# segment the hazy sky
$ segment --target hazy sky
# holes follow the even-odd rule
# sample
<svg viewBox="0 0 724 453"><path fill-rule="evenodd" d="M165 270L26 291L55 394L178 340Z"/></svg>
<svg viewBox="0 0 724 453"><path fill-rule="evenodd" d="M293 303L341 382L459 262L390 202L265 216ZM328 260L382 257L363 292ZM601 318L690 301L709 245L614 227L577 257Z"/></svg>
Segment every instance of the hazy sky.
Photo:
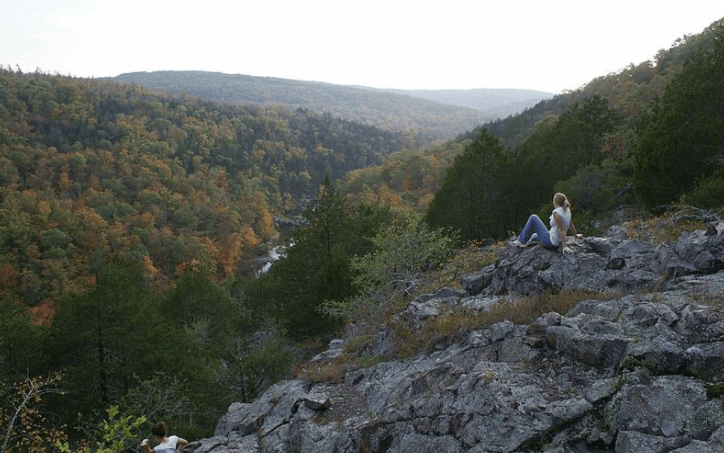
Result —
<svg viewBox="0 0 724 453"><path fill-rule="evenodd" d="M580 0L365 0L0 0L0 66L84 77L106 77L134 71L175 70L202 70L385 88L432 89L513 88L558 92L576 89L595 78L653 58L659 49L667 49L684 34L696 34L724 16L724 0L612 0L602 1Z"/></svg>

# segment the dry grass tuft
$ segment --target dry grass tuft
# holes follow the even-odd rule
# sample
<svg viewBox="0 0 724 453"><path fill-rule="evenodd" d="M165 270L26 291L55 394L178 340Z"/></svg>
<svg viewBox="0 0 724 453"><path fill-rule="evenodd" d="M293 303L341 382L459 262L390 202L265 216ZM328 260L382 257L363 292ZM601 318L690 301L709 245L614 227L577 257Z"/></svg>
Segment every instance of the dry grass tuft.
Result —
<svg viewBox="0 0 724 453"><path fill-rule="evenodd" d="M295 378L299 379L303 379L311 383L338 383L343 381L346 374L351 371L359 369L371 367L385 360L381 357L373 357L366 351L360 354L352 354L347 351L344 355L334 361L309 363L304 365L297 364L293 373Z"/></svg>
<svg viewBox="0 0 724 453"><path fill-rule="evenodd" d="M681 205L676 207L671 212L655 217L643 219L643 218L630 221L622 225L625 229L629 237L656 244L676 241L683 232L691 232L707 228L707 223L701 220L702 216L702 211L696 208Z"/></svg>
<svg viewBox="0 0 724 453"><path fill-rule="evenodd" d="M447 313L427 320L423 329L413 331L406 323L395 323L393 327L398 345L398 358L402 359L411 357L423 351L429 351L438 346L462 340L468 332L475 330L481 326L480 315L469 311L463 308L456 308Z"/></svg>
<svg viewBox="0 0 724 453"><path fill-rule="evenodd" d="M298 364L293 376L297 379L303 379L311 383L337 383L343 381L346 374L348 372L352 369L344 363L337 361L335 361L330 363L324 362L306 364L304 367Z"/></svg>
<svg viewBox="0 0 724 453"><path fill-rule="evenodd" d="M711 297L703 298L700 302L700 303L716 308L720 309L724 309L724 297L722 296L713 296Z"/></svg>
<svg viewBox="0 0 724 453"><path fill-rule="evenodd" d="M718 294L713 294L708 291L699 291L698 292L696 288L693 290L692 301L700 305L704 305L718 309L724 309L724 295Z"/></svg>
<svg viewBox="0 0 724 453"><path fill-rule="evenodd" d="M598 293L587 291L563 291L555 294L546 293L531 297L525 297L502 300L493 306L489 311L473 313L461 307L456 308L447 313L428 320L423 328L413 332L405 325L395 325L395 332L400 341L401 346L398 354L400 358L410 357L424 351L428 351L440 346L463 340L470 331L487 328L500 321L508 320L517 324L530 324L544 314L550 312L554 312L564 315L579 302L592 299L601 300L610 300L618 295Z"/></svg>
<svg viewBox="0 0 724 453"><path fill-rule="evenodd" d="M496 321L495 322L505 319L509 320L517 324L529 324L537 319L542 315L549 312L554 312L564 315L572 308L580 302L593 299L601 301L608 300L619 296L617 294L578 290L565 290L554 294L550 292L543 293L535 296L513 299L505 303L496 305L491 312Z"/></svg>

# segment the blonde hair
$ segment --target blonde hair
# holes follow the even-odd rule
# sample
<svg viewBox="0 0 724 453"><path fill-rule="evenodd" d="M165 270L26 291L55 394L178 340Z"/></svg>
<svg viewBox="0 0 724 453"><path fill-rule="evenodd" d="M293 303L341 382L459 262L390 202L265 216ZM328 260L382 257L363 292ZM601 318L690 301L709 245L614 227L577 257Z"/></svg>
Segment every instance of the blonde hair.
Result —
<svg viewBox="0 0 724 453"><path fill-rule="evenodd" d="M565 194L561 193L556 193L554 196L553 202L555 206L563 207L564 209L569 210L571 205Z"/></svg>

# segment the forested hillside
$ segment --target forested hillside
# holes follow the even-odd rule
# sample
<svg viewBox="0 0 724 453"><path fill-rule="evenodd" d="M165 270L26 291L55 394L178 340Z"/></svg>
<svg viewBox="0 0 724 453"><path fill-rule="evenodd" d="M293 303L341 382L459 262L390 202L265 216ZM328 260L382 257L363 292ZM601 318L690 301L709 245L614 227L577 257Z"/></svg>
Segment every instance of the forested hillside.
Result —
<svg viewBox="0 0 724 453"><path fill-rule="evenodd" d="M421 98L443 103L465 107L472 108L496 117L505 118L516 114L537 104L542 100L552 98L554 94L540 91L520 89L484 89L453 90L387 90L392 92Z"/></svg>
<svg viewBox="0 0 724 453"><path fill-rule="evenodd" d="M723 22L717 21L700 34L682 38L657 53L655 60L631 65L619 72L599 77L579 89L541 102L517 115L492 122L443 146L421 151L405 151L389 157L381 165L352 171L346 177L342 190L356 199L387 200L396 205L424 213L447 173L447 190L438 194L437 207L431 206L430 219L440 215L437 224L454 224L460 229L462 220L468 223L469 238L504 237L520 228L530 212L546 211L555 190L562 190L569 194L577 210L578 224L590 230L605 226L613 211L626 207L640 209L644 201L649 207L681 201L682 192L672 192L664 198L639 197L642 191L633 190L645 173L634 170L643 165L642 156L655 151L636 153L642 143L641 129L660 106L656 102L688 63L713 50ZM716 123L705 119L717 115L710 109L695 118L712 131ZM689 87L705 87L702 69L695 77L687 77ZM702 169L700 165L682 177L693 185ZM680 117L680 124L669 128L702 130ZM704 207L711 204L698 196L705 190L703 186L696 192L696 202ZM679 175L656 176L657 181L680 179ZM712 164L718 161L715 155L704 153ZM678 156L677 167L688 159ZM486 133L495 136L494 142L489 142ZM489 143L493 148L480 147L481 143ZM685 108L695 111L697 106L693 104ZM475 149L484 154L474 158ZM460 161L451 169L455 157ZM704 142L713 143L709 136ZM710 86L705 93L713 93Z"/></svg>
<svg viewBox="0 0 724 453"><path fill-rule="evenodd" d="M184 95L156 94L138 85L0 70L0 383L0 435L14 452L134 451L150 420L167 420L190 438L210 436L218 419L234 401L249 401L276 380L292 376L323 381L370 363L369 353L381 327L411 341L405 348L412 355L417 333L395 323L395 316L412 298L459 280L462 271L492 263L490 248L460 244L505 238L536 211L547 218L553 193L561 190L571 198L576 225L587 233L624 220L628 212L665 212L674 204L688 204L720 213L724 204L724 112L724 22L717 22L700 34L680 40L650 61L598 78L576 92L562 94L508 119L488 123L457 139L431 146L420 136L380 129L308 110L218 103ZM244 264L278 234L273 217L288 209L305 207L301 226L293 232L285 254L262 276L245 271ZM354 351L334 370L308 369L305 361L337 335L349 336ZM464 334L439 323L439 336Z"/></svg>
<svg viewBox="0 0 724 453"><path fill-rule="evenodd" d="M132 82L154 89L179 94L184 93L206 99L237 105L283 106L291 110L301 108L311 110L320 114L328 113L333 116L393 131L407 131L415 135L420 134L432 139L451 139L497 117L495 113L482 112L472 108L446 104L413 96L363 88L322 83L197 71L158 71L158 72L122 74L112 79L119 82Z"/></svg>
<svg viewBox="0 0 724 453"><path fill-rule="evenodd" d="M349 170L381 163L383 156L417 144L412 137L301 110L293 112L280 108L224 106L192 98L153 95L145 88L38 74L21 74L3 70L0 74L0 218L0 252L4 276L0 290L15 293L32 305L58 298L68 292L81 290L94 260L117 253L143 260L155 284L166 286L181 268L192 265L204 267L221 280L239 272L240 256L254 253L255 247L276 233L272 218L316 195L317 187L324 178L340 179Z"/></svg>
<svg viewBox="0 0 724 453"><path fill-rule="evenodd" d="M508 146L516 146L531 134L539 122L558 116L575 103L581 104L596 95L608 100L610 107L619 112L627 124L632 124L639 120L649 109L653 100L662 95L667 86L698 50L712 50L716 31L722 27L722 21L717 21L698 34L684 36L678 39L668 48L659 50L652 61L632 63L619 72L599 76L579 89L558 95L549 100L545 100L515 116L494 121L485 125L486 129L500 138Z"/></svg>

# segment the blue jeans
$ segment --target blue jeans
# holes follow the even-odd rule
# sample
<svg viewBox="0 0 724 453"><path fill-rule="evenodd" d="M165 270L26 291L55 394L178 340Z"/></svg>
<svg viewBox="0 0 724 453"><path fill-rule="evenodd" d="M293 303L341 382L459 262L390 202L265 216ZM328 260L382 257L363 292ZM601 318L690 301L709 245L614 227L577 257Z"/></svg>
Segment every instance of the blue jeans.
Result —
<svg viewBox="0 0 724 453"><path fill-rule="evenodd" d="M530 239L534 232L541 245L548 248L556 248L551 242L549 230L537 215L533 214L529 218L518 239L521 243L526 244Z"/></svg>

